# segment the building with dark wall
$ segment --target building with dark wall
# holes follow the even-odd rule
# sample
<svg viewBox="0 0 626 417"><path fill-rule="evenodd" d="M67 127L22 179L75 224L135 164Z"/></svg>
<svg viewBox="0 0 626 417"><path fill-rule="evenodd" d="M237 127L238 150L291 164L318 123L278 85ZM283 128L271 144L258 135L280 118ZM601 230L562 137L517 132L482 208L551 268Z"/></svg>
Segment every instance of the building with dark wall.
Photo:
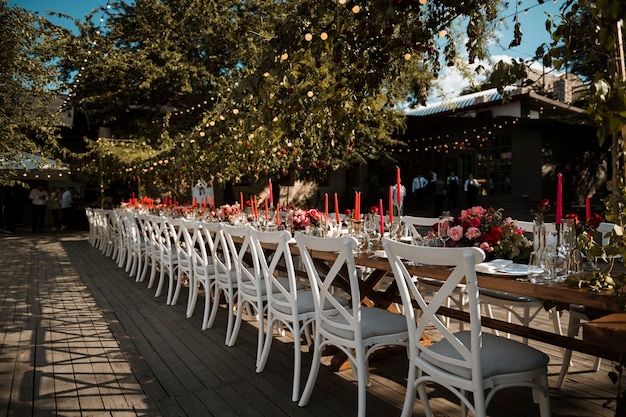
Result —
<svg viewBox="0 0 626 417"><path fill-rule="evenodd" d="M407 111L407 128L402 139L408 146L394 150L404 173L402 181L407 182L419 172L425 175L432 171L444 177L454 170L463 182L471 172L481 185L479 204L490 204L510 210L519 210L519 217L528 217L530 209L542 198L556 199L556 176L570 163L577 177L573 189L572 207L565 208L577 212L587 195L595 197L596 205L602 196L607 173L605 150L599 148L595 127L590 126L585 110L524 89L512 87L507 90L509 96L505 99L494 89L467 95ZM460 206L465 202L461 193Z"/></svg>

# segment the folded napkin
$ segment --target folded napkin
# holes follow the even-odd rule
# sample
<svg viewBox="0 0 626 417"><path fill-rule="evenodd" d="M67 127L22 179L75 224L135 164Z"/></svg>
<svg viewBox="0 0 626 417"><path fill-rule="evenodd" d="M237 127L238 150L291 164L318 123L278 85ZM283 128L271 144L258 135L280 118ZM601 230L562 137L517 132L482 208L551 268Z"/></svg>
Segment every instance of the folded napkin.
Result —
<svg viewBox="0 0 626 417"><path fill-rule="evenodd" d="M496 273L503 268L504 268L513 264L513 260L498 259L490 261L477 264L475 268L477 272L483 273L490 274Z"/></svg>

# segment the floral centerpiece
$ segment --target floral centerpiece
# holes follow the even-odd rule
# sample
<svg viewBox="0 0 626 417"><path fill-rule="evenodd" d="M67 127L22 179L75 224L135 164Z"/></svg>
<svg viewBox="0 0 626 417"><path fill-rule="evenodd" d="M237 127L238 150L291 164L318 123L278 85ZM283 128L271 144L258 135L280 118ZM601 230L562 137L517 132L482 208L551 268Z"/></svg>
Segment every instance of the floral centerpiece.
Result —
<svg viewBox="0 0 626 417"><path fill-rule="evenodd" d="M446 245L450 247L479 247L485 252L487 259L503 258L518 261L527 261L533 246L532 242L525 236L523 231L512 218L503 216L503 209L485 208L481 206L476 206L462 211L459 217L449 217L447 227L442 227L440 223L433 226L432 234L438 234L440 228L449 238Z"/></svg>
<svg viewBox="0 0 626 417"><path fill-rule="evenodd" d="M289 211L287 215L287 223L289 228L294 231L300 231L309 234L324 236L328 233L329 225L324 215L324 213L316 209L308 209L308 210L297 208Z"/></svg>
<svg viewBox="0 0 626 417"><path fill-rule="evenodd" d="M210 216L215 218L219 221L227 222L233 224L235 223L235 217L240 214L241 211L239 205L233 205L225 204L210 212Z"/></svg>

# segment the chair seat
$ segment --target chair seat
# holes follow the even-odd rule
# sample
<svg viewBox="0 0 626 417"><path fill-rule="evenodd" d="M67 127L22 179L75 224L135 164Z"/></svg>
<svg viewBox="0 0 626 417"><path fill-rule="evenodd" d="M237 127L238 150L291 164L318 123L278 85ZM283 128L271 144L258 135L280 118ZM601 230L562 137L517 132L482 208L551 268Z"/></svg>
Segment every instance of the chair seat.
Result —
<svg viewBox="0 0 626 417"><path fill-rule="evenodd" d="M296 314L302 314L311 312L311 313L315 311L315 306L312 291L299 291L297 295L296 307L297 309ZM285 314L293 314L287 300L283 295L278 295L273 298L279 302L271 304L275 310ZM348 306L349 300L338 296L333 296L341 305ZM328 300L325 304L324 309L330 309L334 307L332 305Z"/></svg>
<svg viewBox="0 0 626 417"><path fill-rule="evenodd" d="M495 375L510 374L536 369L545 368L549 361L549 357L544 353L527 345L491 334L483 333L482 338L481 358L483 378L488 378ZM471 379L471 369L452 365L446 361L439 361L425 355L419 355L423 360L427 361L440 368L467 379ZM430 346L429 350L438 354L457 359L461 359L460 355L451 345L446 338ZM456 337L470 350L470 331L454 333Z"/></svg>
<svg viewBox="0 0 626 417"><path fill-rule="evenodd" d="M404 316L380 308L372 307L361 307L362 338L365 339L381 335L397 334L407 332L407 324ZM354 339L354 332L350 330L343 330L339 329L335 326L329 326L322 322L321 327L327 331L345 339ZM348 324L343 316L338 316L334 318L336 322L342 324ZM351 314L353 310L348 310Z"/></svg>

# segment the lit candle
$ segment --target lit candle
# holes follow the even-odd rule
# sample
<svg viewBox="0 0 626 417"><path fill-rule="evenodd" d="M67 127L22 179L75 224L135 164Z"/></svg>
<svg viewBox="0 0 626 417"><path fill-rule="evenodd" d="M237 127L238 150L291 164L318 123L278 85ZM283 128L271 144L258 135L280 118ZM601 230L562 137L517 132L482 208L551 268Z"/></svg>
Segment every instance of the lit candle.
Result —
<svg viewBox="0 0 626 417"><path fill-rule="evenodd" d="M401 179L400 168L396 166L396 201L399 206L401 203Z"/></svg>
<svg viewBox="0 0 626 417"><path fill-rule="evenodd" d="M270 178L269 181L269 203L272 204L273 204L273 193L272 182Z"/></svg>
<svg viewBox="0 0 626 417"><path fill-rule="evenodd" d="M379 201L379 220L380 226L379 224L381 236L384 232L384 216L383 205L383 201L381 198Z"/></svg>
<svg viewBox="0 0 626 417"><path fill-rule="evenodd" d="M325 193L324 210L324 214L326 221L328 218L328 195L329 194Z"/></svg>
<svg viewBox="0 0 626 417"><path fill-rule="evenodd" d="M559 225L562 217L562 175L560 172L557 176L557 191L556 212L556 217L555 221L557 226Z"/></svg>
<svg viewBox="0 0 626 417"><path fill-rule="evenodd" d="M586 200L586 207L585 222L587 222L591 217L590 196L589 198L587 195Z"/></svg>
<svg viewBox="0 0 626 417"><path fill-rule="evenodd" d="M335 217L337 225L338 224L340 223L340 219L338 201L338 197L337 193L334 193Z"/></svg>
<svg viewBox="0 0 626 417"><path fill-rule="evenodd" d="M389 187L389 211L388 213L390 222L393 222L393 187Z"/></svg>

